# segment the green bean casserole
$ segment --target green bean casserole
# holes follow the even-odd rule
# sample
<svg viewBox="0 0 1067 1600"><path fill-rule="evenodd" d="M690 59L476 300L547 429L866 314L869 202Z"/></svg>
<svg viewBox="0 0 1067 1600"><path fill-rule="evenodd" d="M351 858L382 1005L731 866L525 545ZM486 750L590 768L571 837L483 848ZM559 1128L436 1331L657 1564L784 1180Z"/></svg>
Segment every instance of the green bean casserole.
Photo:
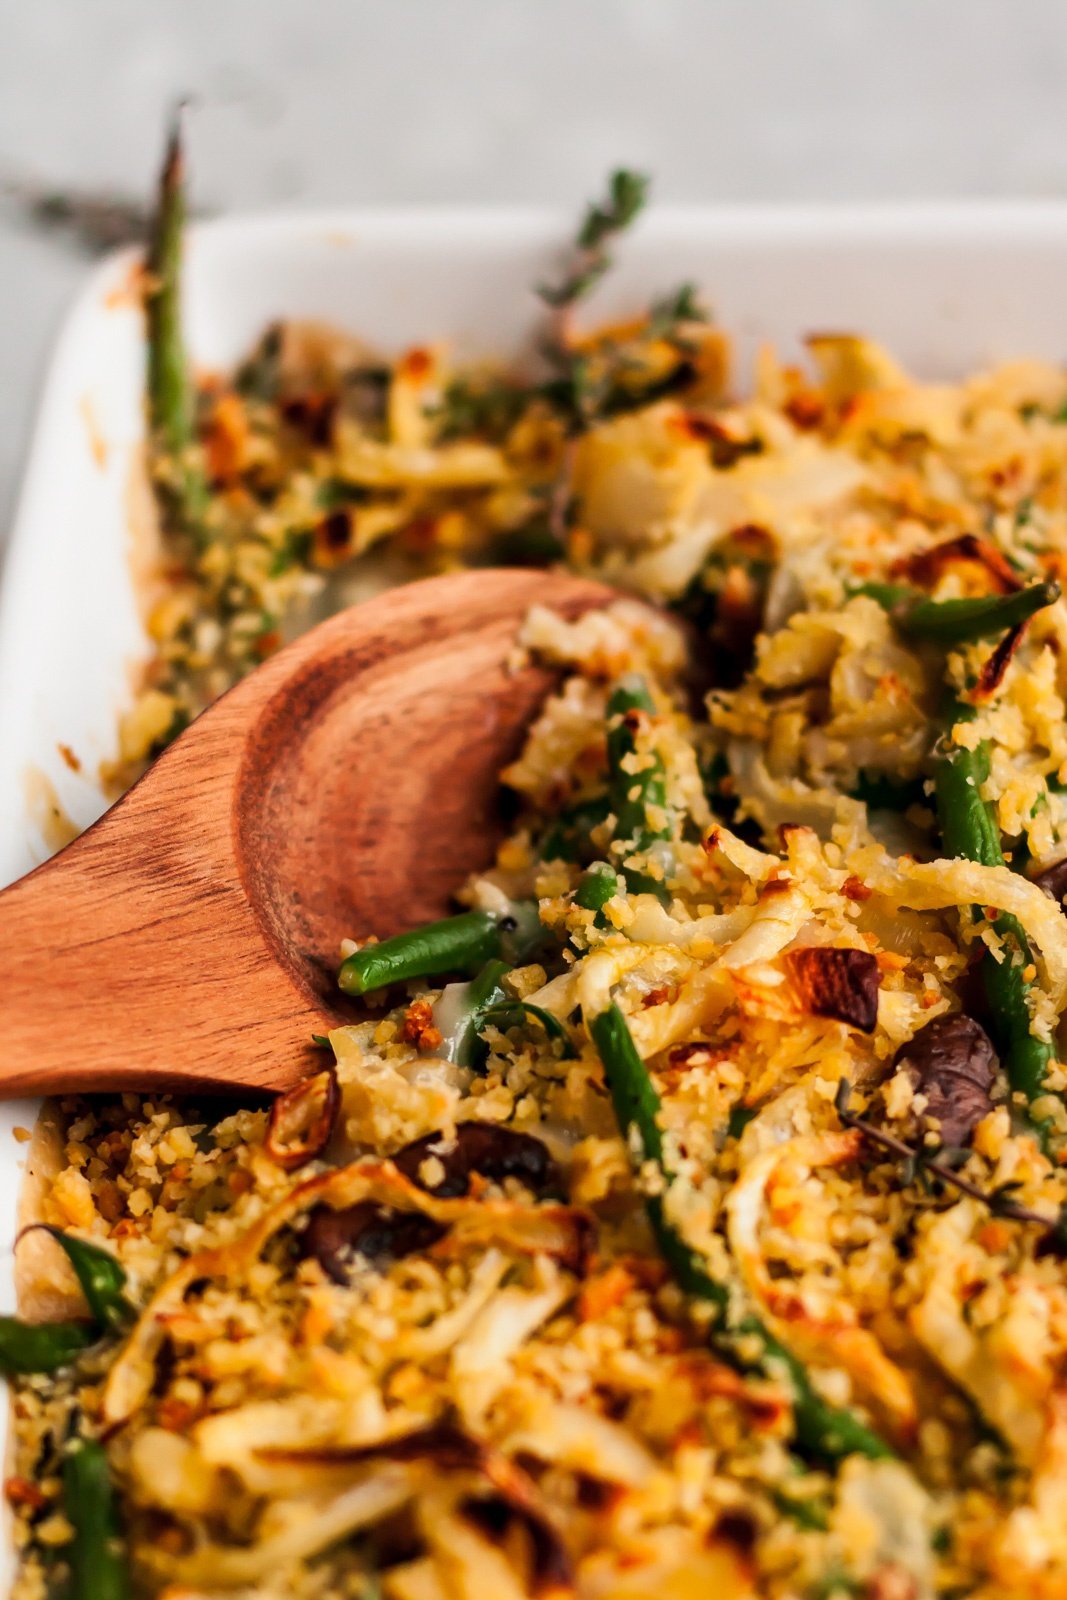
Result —
<svg viewBox="0 0 1067 1600"><path fill-rule="evenodd" d="M356 927L338 955L339 982L365 1019L320 1039L321 1068L271 1107L98 1096L49 1105L33 1137L28 1219L16 1256L25 1316L0 1321L0 1365L12 1383L16 1438L5 1486L21 1560L15 1600L622 1600L1067 1597L1067 1076L1061 1060L1067 981L1067 607L1067 372L1031 359L949 383L917 382L862 333L811 336L803 370L762 351L746 395L732 387L729 340L689 284L605 327L583 306L645 198L645 180L621 171L586 216L564 272L546 286L543 349L514 365L457 366L441 344L387 357L334 328L275 325L233 374L190 378L181 338L182 168L174 136L145 274L150 455L165 554L148 621L155 657L123 724L112 784L124 787L209 702L309 621L383 584L471 565L559 565L612 582L625 597L574 622L534 607L520 647L561 674L502 781L515 827L443 923L377 944Z"/></svg>

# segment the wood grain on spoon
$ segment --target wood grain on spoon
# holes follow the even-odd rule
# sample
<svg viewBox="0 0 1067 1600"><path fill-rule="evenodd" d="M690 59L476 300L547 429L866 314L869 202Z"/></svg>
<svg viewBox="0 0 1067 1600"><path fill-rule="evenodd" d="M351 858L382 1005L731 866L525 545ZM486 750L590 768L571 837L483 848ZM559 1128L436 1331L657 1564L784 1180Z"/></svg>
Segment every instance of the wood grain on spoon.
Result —
<svg viewBox="0 0 1067 1600"><path fill-rule="evenodd" d="M421 581L339 614L287 647L207 710L103 818L59 855L0 894L0 1093L287 1086L311 1067L310 1036L353 1017L335 982L342 937L388 936L449 912L452 894L469 873L489 864L502 830L497 816L498 772L514 755L553 678L543 667L508 668L522 618L537 601L571 618L610 601L611 590L568 576L496 570Z"/></svg>

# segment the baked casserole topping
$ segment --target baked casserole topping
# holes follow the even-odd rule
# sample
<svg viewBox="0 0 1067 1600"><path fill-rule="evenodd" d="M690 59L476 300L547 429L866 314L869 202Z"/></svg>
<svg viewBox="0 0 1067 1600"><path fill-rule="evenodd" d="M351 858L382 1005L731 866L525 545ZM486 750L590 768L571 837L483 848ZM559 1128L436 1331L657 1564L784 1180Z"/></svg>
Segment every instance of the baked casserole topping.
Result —
<svg viewBox="0 0 1067 1600"><path fill-rule="evenodd" d="M268 1109L123 1097L51 1105L34 1135L31 1230L17 1247L27 1320L0 1323L0 1364L13 1382L17 1440L6 1486L21 1556L16 1598L230 1600L584 1600L1067 1595L1067 1112L1060 1021L1067 995L1067 607L1067 373L1033 360L943 383L919 382L861 335L812 336L802 370L763 350L743 398L731 383L729 340L686 285L627 322L594 328L580 305L645 196L642 180L622 172L586 218L571 263L549 288L545 350L525 368L470 369L432 345L387 358L333 329L273 327L235 374L187 388L179 335L180 151L173 147L148 277L152 452L168 565L149 619L156 657L123 726L114 782L124 784L207 703L308 621L385 583L472 564L565 564L616 584L628 597L572 623L534 607L519 646L562 673L503 782L516 827L446 921L397 940L345 944L338 979L367 1019L329 1034L310 1078Z"/></svg>

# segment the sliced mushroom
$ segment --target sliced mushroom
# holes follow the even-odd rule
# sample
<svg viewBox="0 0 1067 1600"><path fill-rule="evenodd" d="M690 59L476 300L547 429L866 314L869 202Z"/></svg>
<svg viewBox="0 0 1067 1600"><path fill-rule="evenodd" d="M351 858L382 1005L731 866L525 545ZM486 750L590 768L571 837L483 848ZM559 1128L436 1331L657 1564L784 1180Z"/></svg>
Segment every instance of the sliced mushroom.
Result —
<svg viewBox="0 0 1067 1600"><path fill-rule="evenodd" d="M925 1096L924 1123L932 1124L943 1145L960 1148L970 1142L975 1126L992 1108L991 1092L999 1062L991 1040L979 1024L963 1013L935 1017L897 1052L894 1065L908 1074L916 1092Z"/></svg>
<svg viewBox="0 0 1067 1600"><path fill-rule="evenodd" d="M511 1176L536 1193L559 1188L559 1173L545 1146L534 1137L492 1124L462 1123L452 1136L432 1134L411 1142L391 1157L394 1166L414 1185L442 1200L467 1196L473 1174L498 1183ZM430 1247L445 1233L444 1227L421 1213L396 1210L372 1201L363 1201L341 1211L322 1206L313 1209L302 1237L303 1254L314 1257L335 1282L348 1285L358 1257L380 1266ZM422 1170L427 1162L440 1163L441 1175L425 1182Z"/></svg>
<svg viewBox="0 0 1067 1600"><path fill-rule="evenodd" d="M828 946L813 946L789 952L785 959L802 1002L812 1014L841 1021L866 1033L871 1033L876 1025L880 976L877 960L871 953L857 949Z"/></svg>
<svg viewBox="0 0 1067 1600"><path fill-rule="evenodd" d="M341 1211L324 1205L313 1209L301 1238L301 1253L318 1261L323 1270L333 1281L345 1286L349 1283L358 1257L379 1266L428 1248L443 1236L447 1229L441 1224L419 1212L393 1209L371 1201L362 1201Z"/></svg>
<svg viewBox="0 0 1067 1600"><path fill-rule="evenodd" d="M513 1177L537 1194L560 1189L560 1174L545 1145L533 1136L491 1123L465 1122L458 1126L453 1135L431 1134L410 1143L391 1157L393 1164L412 1182L438 1197L452 1198L467 1195L473 1174L497 1183ZM433 1182L425 1182L421 1170L427 1161L440 1163L442 1175Z"/></svg>
<svg viewBox="0 0 1067 1600"><path fill-rule="evenodd" d="M270 1157L286 1170L295 1170L322 1153L332 1136L341 1105L341 1095L334 1067L330 1065L277 1098L272 1104L265 1148Z"/></svg>

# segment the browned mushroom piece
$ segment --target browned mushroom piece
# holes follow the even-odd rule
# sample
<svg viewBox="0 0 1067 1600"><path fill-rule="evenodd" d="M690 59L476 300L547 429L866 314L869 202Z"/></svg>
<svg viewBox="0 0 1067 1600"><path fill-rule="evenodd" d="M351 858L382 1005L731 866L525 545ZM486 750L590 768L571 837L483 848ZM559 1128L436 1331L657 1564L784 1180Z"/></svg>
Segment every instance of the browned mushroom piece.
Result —
<svg viewBox="0 0 1067 1600"><path fill-rule="evenodd" d="M544 1144L533 1136L491 1124L461 1123L452 1135L434 1133L413 1141L392 1156L392 1162L409 1182L441 1199L466 1197L474 1174L498 1183L513 1177L537 1194L560 1189L560 1173ZM301 1238L301 1255L315 1258L334 1281L347 1286L359 1257L378 1266L428 1248L439 1240L447 1229L420 1212L399 1210L370 1201L362 1201L338 1211L324 1205L313 1208ZM439 1162L442 1172L429 1183L422 1174L426 1162Z"/></svg>
<svg viewBox="0 0 1067 1600"><path fill-rule="evenodd" d="M288 1171L295 1170L322 1154L333 1133L341 1109L341 1095L335 1069L332 1064L324 1070L303 1081L287 1092L277 1097L272 1106L264 1148L271 1158Z"/></svg>
<svg viewBox="0 0 1067 1600"><path fill-rule="evenodd" d="M439 1198L461 1197L468 1193L473 1173L497 1183L513 1177L536 1194L560 1190L560 1174L545 1145L536 1137L494 1124L478 1122L460 1123L452 1135L431 1134L410 1143L390 1158L405 1177ZM427 1161L440 1163L442 1175L431 1182L425 1181L421 1170Z"/></svg>
<svg viewBox="0 0 1067 1600"><path fill-rule="evenodd" d="M310 1214L300 1242L301 1255L315 1258L329 1278L344 1286L349 1285L358 1258L379 1266L428 1248L443 1236L446 1230L442 1224L420 1212L399 1210L370 1201L362 1201L348 1208L337 1210L325 1205L317 1206Z"/></svg>
<svg viewBox="0 0 1067 1600"><path fill-rule="evenodd" d="M896 1053L894 1065L908 1073L917 1094L924 1095L926 1103L921 1122L936 1132L942 1145L961 1148L970 1142L975 1126L992 1108L991 1092L999 1062L991 1040L979 1024L963 1013L935 1017Z"/></svg>
<svg viewBox="0 0 1067 1600"><path fill-rule="evenodd" d="M866 1033L873 1033L877 1020L880 973L877 960L870 952L833 946L811 946L788 952L785 959L800 1000L813 1015L836 1019Z"/></svg>
<svg viewBox="0 0 1067 1600"><path fill-rule="evenodd" d="M1033 881L1066 911L1065 902L1067 898L1067 856L1033 875Z"/></svg>

